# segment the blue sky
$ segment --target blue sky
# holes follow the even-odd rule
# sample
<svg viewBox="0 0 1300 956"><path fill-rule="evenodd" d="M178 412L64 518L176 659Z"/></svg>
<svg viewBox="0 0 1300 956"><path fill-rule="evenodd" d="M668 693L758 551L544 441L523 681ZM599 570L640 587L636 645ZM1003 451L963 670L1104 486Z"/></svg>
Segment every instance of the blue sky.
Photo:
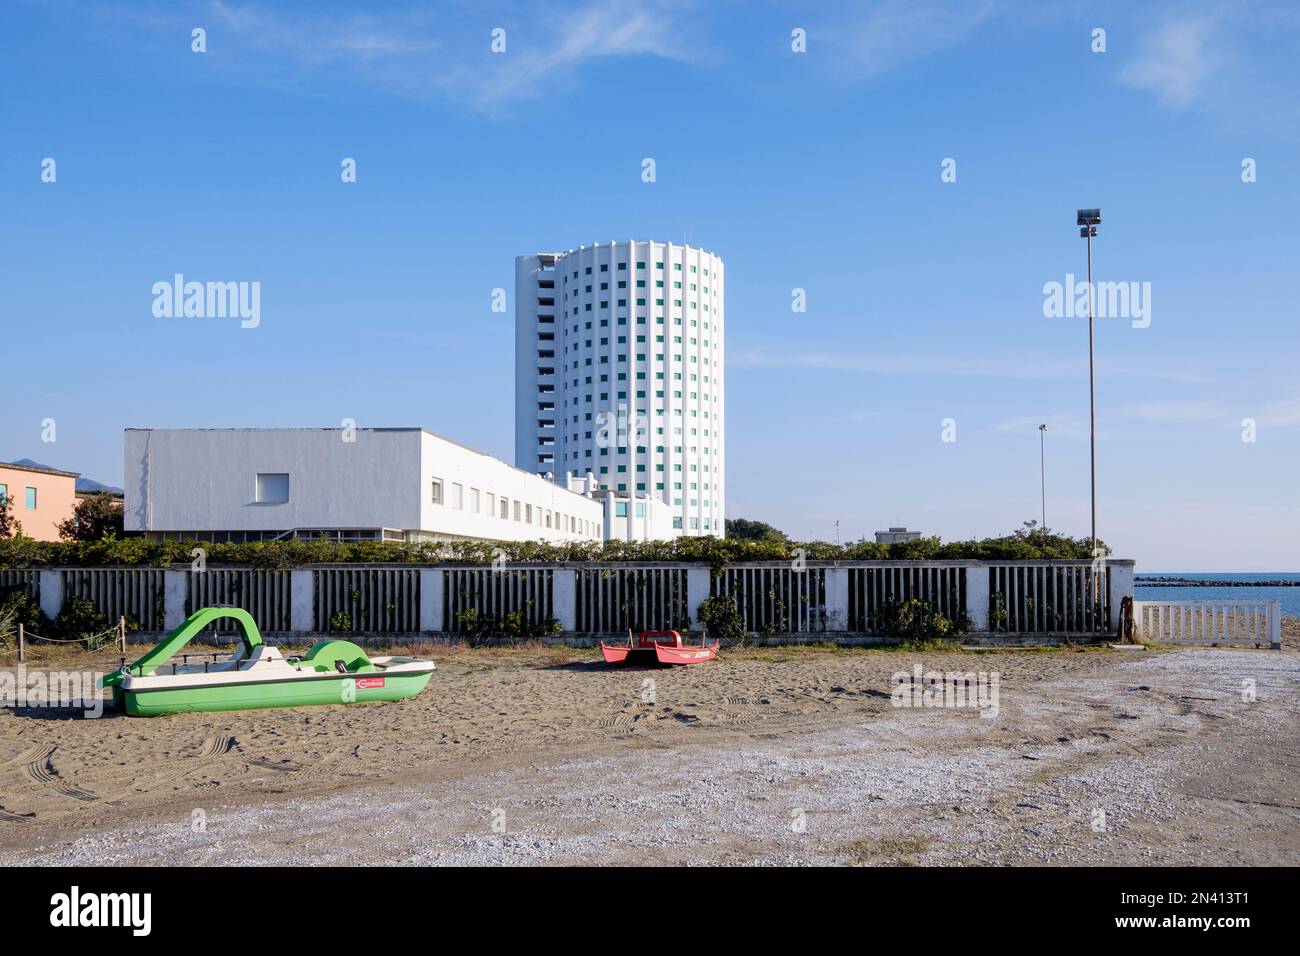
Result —
<svg viewBox="0 0 1300 956"><path fill-rule="evenodd" d="M1039 514L1039 423L1047 423L1047 523L1080 536L1088 531L1087 319L1044 317L1044 284L1086 270L1074 209L1101 206L1095 278L1150 284L1150 326L1113 318L1098 322L1099 535L1146 570L1300 570L1300 381L1296 366L1300 12L1291 4L864 3L860 5L621 2L493 4L21 3L0 11L0 280L5 353L0 459L31 458L118 484L124 426L421 425L509 460L512 447L512 316L490 311L492 288L512 288L515 255L625 238L692 241L727 262L728 515L765 519L802 538L852 539L896 523L951 538L1004 532ZM261 282L261 323L153 316L151 286L180 272L192 279ZM340 182L342 158L357 160L357 183ZM191 52L192 28L207 30L207 53ZM656 159L657 182L641 182L642 158ZM506 29L506 53L489 50L494 27ZM791 312L792 289L806 289L807 312ZM806 29L807 52L791 51L792 29ZM956 182L941 181L943 159L956 160ZM1091 51L1096 27L1106 29L1106 52ZM1242 182L1243 159L1255 160L1257 181ZM56 160L56 182L41 179L45 157ZM945 418L956 421L956 442L941 441ZM55 442L41 442L44 419L55 419ZM1256 441L1242 441L1244 418L1255 420Z"/></svg>

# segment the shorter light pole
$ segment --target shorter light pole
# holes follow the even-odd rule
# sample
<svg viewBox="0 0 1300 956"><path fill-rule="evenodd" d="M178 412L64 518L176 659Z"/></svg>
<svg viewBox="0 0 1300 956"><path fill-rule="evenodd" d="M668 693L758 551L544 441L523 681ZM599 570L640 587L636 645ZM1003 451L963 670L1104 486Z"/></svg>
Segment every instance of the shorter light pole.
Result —
<svg viewBox="0 0 1300 956"><path fill-rule="evenodd" d="M1041 526L1045 533L1047 527L1045 515L1045 434L1047 430L1047 424L1040 424L1039 428L1040 434L1040 477L1042 520Z"/></svg>

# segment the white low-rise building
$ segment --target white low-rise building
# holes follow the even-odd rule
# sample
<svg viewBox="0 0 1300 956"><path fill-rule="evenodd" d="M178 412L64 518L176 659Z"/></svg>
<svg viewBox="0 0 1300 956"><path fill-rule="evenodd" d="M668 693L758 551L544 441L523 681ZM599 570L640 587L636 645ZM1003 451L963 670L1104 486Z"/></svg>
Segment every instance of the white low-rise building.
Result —
<svg viewBox="0 0 1300 956"><path fill-rule="evenodd" d="M875 540L877 544L907 543L922 538L921 532L910 531L904 526L891 526L888 531L875 531Z"/></svg>
<svg viewBox="0 0 1300 956"><path fill-rule="evenodd" d="M249 541L299 537L356 540L422 541L439 539L598 541L605 536L606 503L419 428L220 428L212 429L126 429L125 434L125 528L156 540Z"/></svg>

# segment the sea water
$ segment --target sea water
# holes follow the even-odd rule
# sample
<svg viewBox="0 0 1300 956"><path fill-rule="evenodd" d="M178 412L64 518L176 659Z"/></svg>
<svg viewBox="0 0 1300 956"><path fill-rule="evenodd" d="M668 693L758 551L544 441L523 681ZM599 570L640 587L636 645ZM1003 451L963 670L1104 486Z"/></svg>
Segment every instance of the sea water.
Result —
<svg viewBox="0 0 1300 956"><path fill-rule="evenodd" d="M1135 600L1168 601L1188 600L1229 602L1241 600L1280 600L1282 616L1300 616L1300 587L1250 587L1144 586L1139 583L1135 590ZM1156 572L1138 571L1138 577L1175 577L1191 580L1238 581L1261 581L1284 580L1300 582L1300 572L1229 573L1204 573L1165 571Z"/></svg>

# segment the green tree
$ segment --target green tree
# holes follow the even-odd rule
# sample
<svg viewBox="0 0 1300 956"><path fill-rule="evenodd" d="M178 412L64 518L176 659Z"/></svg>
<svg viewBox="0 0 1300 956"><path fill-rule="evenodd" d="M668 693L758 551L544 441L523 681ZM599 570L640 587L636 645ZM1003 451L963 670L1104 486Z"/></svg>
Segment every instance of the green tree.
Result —
<svg viewBox="0 0 1300 956"><path fill-rule="evenodd" d="M0 538L9 538L21 535L22 531L21 525L13 512L13 499L7 495L1 495L0 500Z"/></svg>
<svg viewBox="0 0 1300 956"><path fill-rule="evenodd" d="M786 534L773 526L761 521L739 518L737 519L727 519L725 523L725 532L727 538L739 540L765 542L777 544L788 543L789 539Z"/></svg>
<svg viewBox="0 0 1300 956"><path fill-rule="evenodd" d="M122 501L114 496L103 492L93 492L82 497L75 506L72 516L57 525L60 537L68 541L98 541L105 538L122 536L124 525Z"/></svg>

